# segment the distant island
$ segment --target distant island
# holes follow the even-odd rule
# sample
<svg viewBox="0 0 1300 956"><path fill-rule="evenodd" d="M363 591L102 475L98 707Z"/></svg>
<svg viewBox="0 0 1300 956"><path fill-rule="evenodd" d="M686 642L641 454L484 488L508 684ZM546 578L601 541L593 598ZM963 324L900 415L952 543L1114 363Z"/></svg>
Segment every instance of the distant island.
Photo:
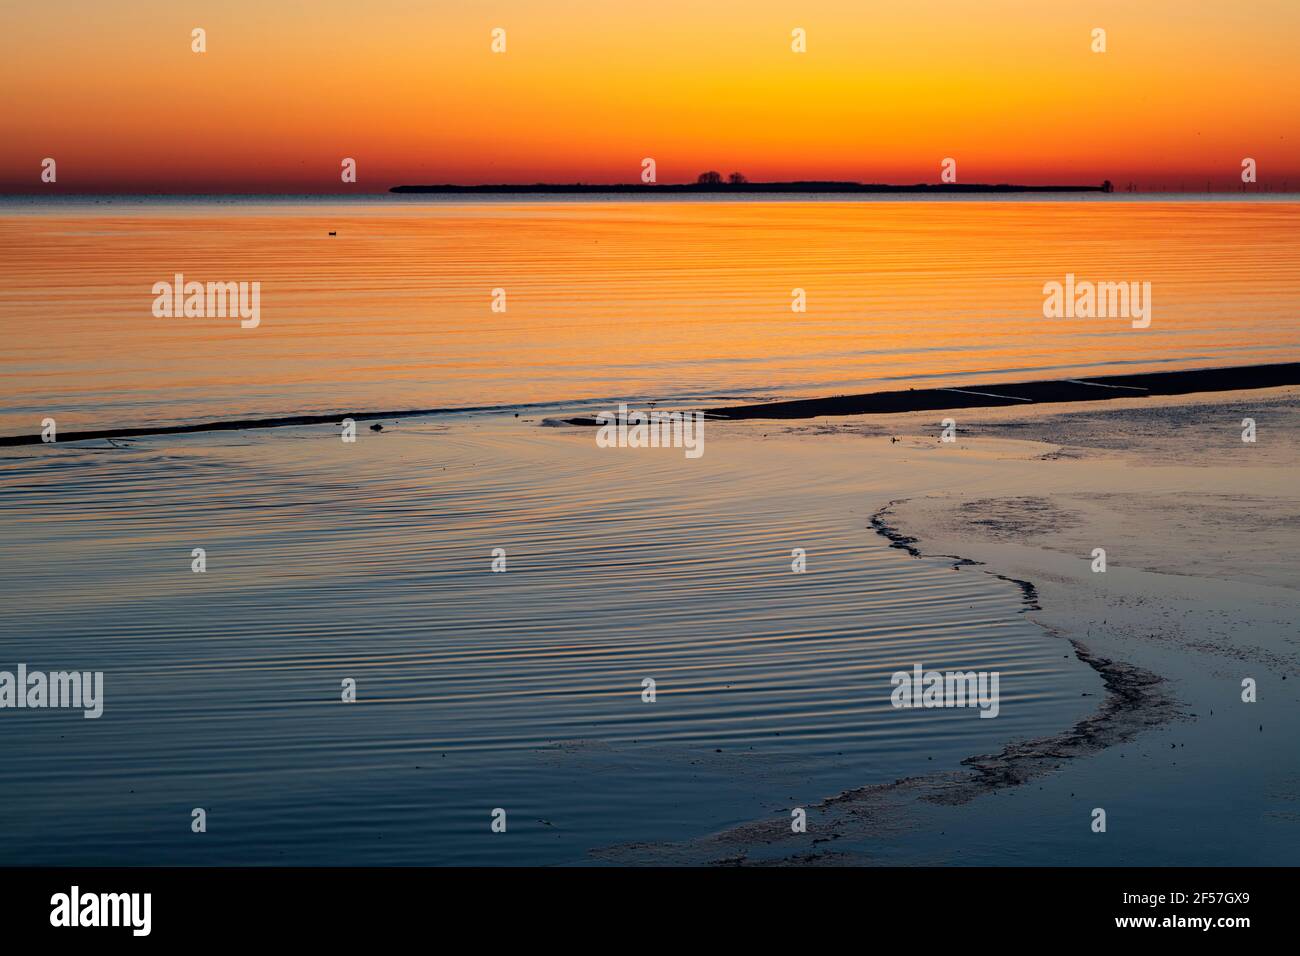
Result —
<svg viewBox="0 0 1300 956"><path fill-rule="evenodd" d="M726 181L715 173L705 173L694 183L661 184L655 183L612 184L556 183L472 185L441 184L421 185L400 185L389 188L391 193L544 195L565 194L632 194L636 195L773 193L796 194L856 193L889 194L896 193L969 194L1042 193L1110 193L1114 189L1109 179L1098 185L1049 185L926 183L906 185L828 181L752 182L735 173Z"/></svg>

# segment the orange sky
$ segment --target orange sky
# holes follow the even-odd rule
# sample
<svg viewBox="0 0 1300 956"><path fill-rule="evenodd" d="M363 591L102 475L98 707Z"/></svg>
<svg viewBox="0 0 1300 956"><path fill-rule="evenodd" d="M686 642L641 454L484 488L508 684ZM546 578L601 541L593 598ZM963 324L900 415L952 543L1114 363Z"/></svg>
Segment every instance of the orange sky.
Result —
<svg viewBox="0 0 1300 956"><path fill-rule="evenodd" d="M1095 0L1088 2L917 0L878 6L860 0L711 2L431 2L427 0L253 0L9 4L0 18L0 190L8 192L166 191L271 192L374 192L402 182L637 182L643 157L656 158L659 182L688 181L703 169L742 170L752 179L823 178L900 182L937 181L942 158L954 157L960 182L1136 182L1144 188L1239 188L1242 157L1257 159L1261 187L1300 190L1300 6L1296 0ZM358 160L357 184L340 182L341 158ZM58 183L40 183L41 160L56 158ZM207 53L190 52L193 27L207 30ZM1107 30L1107 53L1090 51L1092 28ZM506 28L506 53L490 51L492 27ZM807 31L807 53L790 51L795 26Z"/></svg>

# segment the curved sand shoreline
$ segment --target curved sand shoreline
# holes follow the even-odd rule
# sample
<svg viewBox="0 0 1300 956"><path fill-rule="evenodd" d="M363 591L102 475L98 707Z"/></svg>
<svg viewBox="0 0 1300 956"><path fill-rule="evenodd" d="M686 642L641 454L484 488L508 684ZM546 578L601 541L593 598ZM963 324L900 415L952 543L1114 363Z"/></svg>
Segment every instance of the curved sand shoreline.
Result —
<svg viewBox="0 0 1300 956"><path fill-rule="evenodd" d="M1267 393L1133 400L1062 412L990 411L983 423L965 419L959 432L972 451L983 437L1041 443L1042 453L973 480L963 493L894 500L871 515L870 527L916 558L950 557L955 569L980 568L1021 588L1027 614L1049 634L1069 640L1076 656L1102 676L1107 695L1097 710L1068 729L965 759L961 770L911 777L837 794L809 808L809 833L793 835L784 814L671 846L610 847L596 855L603 860L733 864L895 864L980 862L993 844L1032 833L1020 862L1148 863L1153 842L1173 840L1177 858L1211 864L1277 862L1295 850L1290 801L1300 801L1292 756L1286 757L1297 684L1286 677L1299 673L1294 626L1300 618L1300 593L1290 569L1300 527L1300 502L1287 492L1296 450L1284 439L1300 415L1300 395L1290 387ZM1141 800L1155 801L1164 812L1119 836L1091 833L1086 822L1093 805L1124 816ZM1238 432L1243 408L1268 426L1265 444L1243 449ZM933 423L915 418L899 434L931 436L915 448L934 455ZM1090 545L1106 545L1111 563L1106 575L1089 572ZM1207 837L1202 821L1234 806L1223 836ZM1242 703L1242 676L1259 681L1259 703ZM846 435L877 435L869 421L836 426ZM1199 435L1197 454L1188 455L1188 435ZM1281 826L1282 840L1259 839Z"/></svg>
<svg viewBox="0 0 1300 956"><path fill-rule="evenodd" d="M904 827L910 802L961 805L1003 788L1016 787L1059 768L1065 762L1129 740L1147 728L1186 717L1164 678L1145 669L1096 654L1078 639L1067 638L1077 658L1100 675L1107 697L1093 713L1063 731L1024 741L1011 740L997 753L971 755L960 762L965 769L912 776L842 792L811 806L821 817L812 846L864 836L864 829ZM752 822L690 842L669 845L633 844L593 851L595 857L613 863L652 862L667 864L770 865L869 864L871 859L823 849L807 849L808 838L792 833L784 819ZM908 499L897 499L874 512L869 523L876 532L916 559L951 558L955 570L983 566L984 562L956 555L923 552L918 541L884 519L894 507ZM1023 611L1041 610L1035 584L985 568L985 573L1016 585L1022 591ZM789 855L772 857L773 846L789 849ZM748 858L760 844L764 848L763 859ZM1036 621L1050 636L1061 637L1051 626Z"/></svg>

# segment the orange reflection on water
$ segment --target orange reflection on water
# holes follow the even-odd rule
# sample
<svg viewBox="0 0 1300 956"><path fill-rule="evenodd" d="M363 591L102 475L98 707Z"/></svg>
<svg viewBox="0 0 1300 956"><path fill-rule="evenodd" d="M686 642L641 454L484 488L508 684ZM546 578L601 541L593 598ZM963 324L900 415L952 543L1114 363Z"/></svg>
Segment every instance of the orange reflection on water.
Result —
<svg viewBox="0 0 1300 956"><path fill-rule="evenodd" d="M681 400L744 395L817 395L913 385L1291 360L1296 357L1300 262L1295 203L1111 202L627 202L148 205L0 212L0 301L5 347L0 362L5 402L0 433L34 432L49 414L65 429L291 413L491 405L622 396ZM1042 286L1069 273L1086 280L1151 282L1152 327L1135 331L1126 319L1044 319ZM261 282L261 325L242 330L237 319L153 317L151 286L178 273L188 280ZM491 311L493 289L506 290L506 312ZM806 290L807 312L791 311L794 289Z"/></svg>

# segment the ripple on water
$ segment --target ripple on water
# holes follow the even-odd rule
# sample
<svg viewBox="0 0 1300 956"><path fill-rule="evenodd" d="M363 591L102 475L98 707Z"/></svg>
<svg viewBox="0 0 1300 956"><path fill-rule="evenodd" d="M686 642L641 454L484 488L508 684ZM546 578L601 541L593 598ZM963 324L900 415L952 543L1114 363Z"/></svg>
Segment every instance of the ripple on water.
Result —
<svg viewBox="0 0 1300 956"><path fill-rule="evenodd" d="M126 450L41 449L0 459L0 571L15 602L0 624L0 667L105 670L106 716L90 722L73 713L9 711L0 745L4 863L341 863L566 862L608 842L681 838L818 800L842 789L947 766L1012 738L1058 729L1090 710L1095 677L1022 616L1018 590L987 575L905 555L868 529L866 518L890 493L840 447L717 440L702 459L596 450L587 434L492 421L449 426L410 422L381 437L344 446L330 428L145 440ZM889 707L889 674L912 666L1001 671L1001 716L982 721L971 711L905 711ZM508 808L508 839L488 832L491 808ZM191 807L209 809L209 833L189 833ZM790 573L791 547L808 549L810 573ZM208 572L190 572L190 548L206 548ZM509 572L490 573L491 550L506 548ZM359 702L340 704L340 682L356 679ZM641 703L643 678L657 681L657 702Z"/></svg>

